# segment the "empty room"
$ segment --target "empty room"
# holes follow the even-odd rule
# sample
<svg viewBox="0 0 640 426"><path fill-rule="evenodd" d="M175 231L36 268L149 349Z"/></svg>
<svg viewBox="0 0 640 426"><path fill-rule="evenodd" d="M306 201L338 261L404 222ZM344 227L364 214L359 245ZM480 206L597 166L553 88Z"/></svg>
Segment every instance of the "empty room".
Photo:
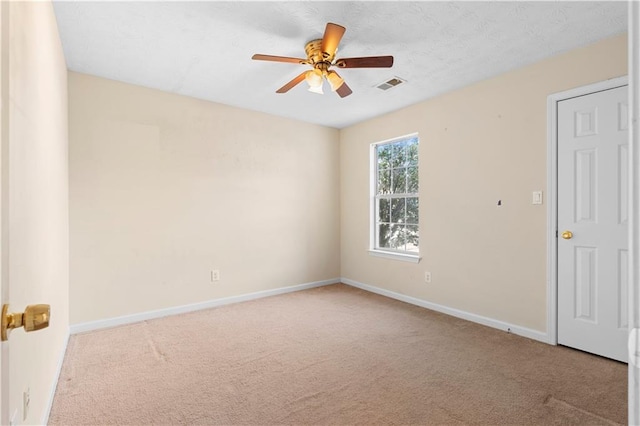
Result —
<svg viewBox="0 0 640 426"><path fill-rule="evenodd" d="M195 1L45 1L0 1L0 241L1 337L0 424L100 425L453 424L640 424L639 212L638 97L638 3L621 1L404 2L366 1Z"/></svg>

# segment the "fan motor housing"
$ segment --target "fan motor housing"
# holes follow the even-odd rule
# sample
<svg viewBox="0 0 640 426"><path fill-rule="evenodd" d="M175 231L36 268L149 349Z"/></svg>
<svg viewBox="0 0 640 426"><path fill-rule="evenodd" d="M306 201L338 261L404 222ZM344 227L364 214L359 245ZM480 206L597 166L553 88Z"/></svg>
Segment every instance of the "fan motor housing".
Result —
<svg viewBox="0 0 640 426"><path fill-rule="evenodd" d="M315 39L307 43L305 47L305 51L307 55L308 60L315 68L316 64L325 63L327 64L327 66L331 64L335 56L335 51L333 55L330 55L326 52L322 52L321 48L322 46L322 39Z"/></svg>

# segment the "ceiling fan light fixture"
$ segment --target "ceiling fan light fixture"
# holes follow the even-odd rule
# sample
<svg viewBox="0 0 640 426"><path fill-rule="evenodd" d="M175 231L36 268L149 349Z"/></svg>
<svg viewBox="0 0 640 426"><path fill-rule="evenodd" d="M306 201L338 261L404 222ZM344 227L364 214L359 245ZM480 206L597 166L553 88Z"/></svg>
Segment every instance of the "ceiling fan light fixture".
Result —
<svg viewBox="0 0 640 426"><path fill-rule="evenodd" d="M327 23L323 37L309 41L305 46L306 58L307 59L259 54L252 55L252 59L257 60L290 63L312 66L313 70L303 71L275 92L280 94L285 93L305 80L309 86L309 91L316 93L323 94L322 87L325 79L329 82L331 90L342 98L351 95L352 91L345 81L334 71L329 71L329 67L350 68L390 68L393 64L393 56L378 56L343 58L334 60L340 42L346 30L343 26L333 23Z"/></svg>
<svg viewBox="0 0 640 426"><path fill-rule="evenodd" d="M344 85L344 79L343 79L334 71L329 71L326 76L329 83L332 91L336 91L343 83Z"/></svg>
<svg viewBox="0 0 640 426"><path fill-rule="evenodd" d="M323 79L322 72L318 69L314 69L306 72L305 79L311 88L314 88L321 87L323 83Z"/></svg>

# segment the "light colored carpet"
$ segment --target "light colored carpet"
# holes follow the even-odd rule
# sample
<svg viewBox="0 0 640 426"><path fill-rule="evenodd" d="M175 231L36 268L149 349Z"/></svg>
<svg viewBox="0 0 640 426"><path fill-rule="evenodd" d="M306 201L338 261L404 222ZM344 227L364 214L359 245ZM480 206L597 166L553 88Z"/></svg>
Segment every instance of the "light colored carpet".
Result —
<svg viewBox="0 0 640 426"><path fill-rule="evenodd" d="M130 424L222 424L226 425L323 424L603 424L626 423L627 405L627 365L563 347L554 347L342 285L325 287L79 335L71 337L50 418L51 425Z"/></svg>

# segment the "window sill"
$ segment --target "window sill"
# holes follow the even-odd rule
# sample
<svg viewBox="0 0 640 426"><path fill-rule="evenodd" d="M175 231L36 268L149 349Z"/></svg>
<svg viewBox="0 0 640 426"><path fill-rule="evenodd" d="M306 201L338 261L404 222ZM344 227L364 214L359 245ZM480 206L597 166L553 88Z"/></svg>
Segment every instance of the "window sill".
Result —
<svg viewBox="0 0 640 426"><path fill-rule="evenodd" d="M370 249L368 250L369 254L373 256L391 259L397 260L414 263L419 263L422 258L418 255L392 252Z"/></svg>

